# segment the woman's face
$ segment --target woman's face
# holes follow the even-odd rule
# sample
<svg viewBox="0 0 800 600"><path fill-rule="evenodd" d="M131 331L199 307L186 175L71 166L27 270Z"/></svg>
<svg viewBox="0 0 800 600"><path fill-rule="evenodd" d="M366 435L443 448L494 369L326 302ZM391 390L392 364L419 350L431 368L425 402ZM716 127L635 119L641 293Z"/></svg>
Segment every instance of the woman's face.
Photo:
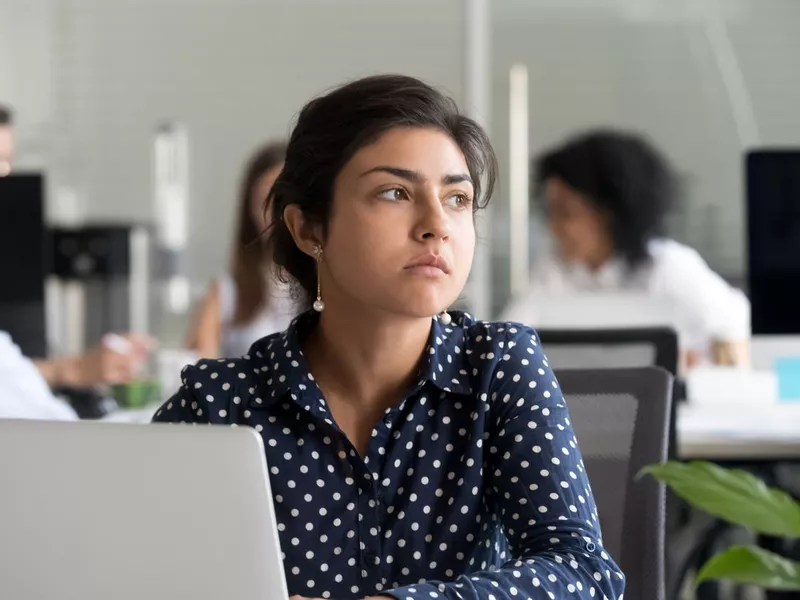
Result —
<svg viewBox="0 0 800 600"><path fill-rule="evenodd" d="M446 134L433 129L395 128L382 135L376 142L359 150L340 172L334 183L332 212L323 246L322 295L326 303L336 301L386 313L415 317L429 317L445 309L455 301L465 285L473 259L475 236L472 207L474 190L464 156L456 143Z"/></svg>
<svg viewBox="0 0 800 600"><path fill-rule="evenodd" d="M259 176L255 181L250 191L250 212L257 231L262 232L266 230L271 223L271 211L267 210L266 200L271 190L273 185L281 171L283 165L281 164L266 171Z"/></svg>
<svg viewBox="0 0 800 600"><path fill-rule="evenodd" d="M561 257L568 261L577 261L594 268L601 266L613 254L613 247L608 216L597 208L582 194L557 177L551 177L545 181L545 187L548 227L557 244L557 249Z"/></svg>

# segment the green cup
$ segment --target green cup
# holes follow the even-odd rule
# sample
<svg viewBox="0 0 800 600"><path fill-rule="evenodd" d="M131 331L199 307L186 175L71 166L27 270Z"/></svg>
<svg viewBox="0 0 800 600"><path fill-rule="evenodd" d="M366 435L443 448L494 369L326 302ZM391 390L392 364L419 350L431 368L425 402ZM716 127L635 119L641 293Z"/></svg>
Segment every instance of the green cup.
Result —
<svg viewBox="0 0 800 600"><path fill-rule="evenodd" d="M137 409L142 408L159 403L161 399L160 395L161 391L159 382L155 380L138 380L125 384L121 384L112 386L112 394L120 407L128 409Z"/></svg>

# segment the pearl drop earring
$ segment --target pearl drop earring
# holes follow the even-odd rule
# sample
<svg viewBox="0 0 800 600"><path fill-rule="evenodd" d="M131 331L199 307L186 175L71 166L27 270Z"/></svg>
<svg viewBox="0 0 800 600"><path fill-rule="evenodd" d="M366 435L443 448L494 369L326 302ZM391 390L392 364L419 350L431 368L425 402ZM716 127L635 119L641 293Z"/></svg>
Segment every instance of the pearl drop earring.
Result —
<svg viewBox="0 0 800 600"><path fill-rule="evenodd" d="M314 249L315 258L317 265L317 290L316 299L313 303L312 308L317 312L323 312L325 305L321 297L320 268L320 264L322 261L322 247L318 245Z"/></svg>
<svg viewBox="0 0 800 600"><path fill-rule="evenodd" d="M441 312L439 316L440 318L441 323L445 325L446 326L451 324L452 322L452 317L446 310Z"/></svg>

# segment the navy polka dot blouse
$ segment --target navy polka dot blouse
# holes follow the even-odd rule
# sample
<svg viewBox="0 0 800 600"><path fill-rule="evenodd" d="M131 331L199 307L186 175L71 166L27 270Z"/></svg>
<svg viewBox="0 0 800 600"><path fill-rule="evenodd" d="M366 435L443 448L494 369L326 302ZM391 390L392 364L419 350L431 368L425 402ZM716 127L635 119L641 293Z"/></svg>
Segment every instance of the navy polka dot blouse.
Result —
<svg viewBox="0 0 800 600"><path fill-rule="evenodd" d="M154 421L251 426L264 437L289 593L322 598L355 598L385 594L402 600L463 599L503 600L585 598L622 599L625 578L602 547L597 512L561 392L532 329L518 324L475 322L468 314L453 312L449 327L434 317L428 347L415 388L375 424L366 457L358 454L335 423L298 343L315 324L315 314L300 315L286 332L269 336L254 344L249 355L239 359L205 360L184 370L182 388L156 414Z"/></svg>

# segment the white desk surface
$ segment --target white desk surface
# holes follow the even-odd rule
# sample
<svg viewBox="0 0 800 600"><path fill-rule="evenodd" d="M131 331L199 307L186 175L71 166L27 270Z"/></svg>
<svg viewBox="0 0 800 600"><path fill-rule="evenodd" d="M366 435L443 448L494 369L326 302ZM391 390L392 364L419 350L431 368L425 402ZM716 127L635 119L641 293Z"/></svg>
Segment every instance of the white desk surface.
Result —
<svg viewBox="0 0 800 600"><path fill-rule="evenodd" d="M727 369L706 369L691 373L687 380L688 402L678 407L677 435L678 439L678 457L683 458L743 460L800 459L800 400L778 400L776 375L768 371L746 371Z"/></svg>
<svg viewBox="0 0 800 600"><path fill-rule="evenodd" d="M800 403L787 403L769 407L760 407L756 410L734 406L727 408L720 406L715 409L688 405L679 407L677 424L678 456L684 459L751 460L800 459Z"/></svg>
<svg viewBox="0 0 800 600"><path fill-rule="evenodd" d="M135 409L121 409L107 415L101 419L102 422L123 423L138 423L145 424L150 423L155 413L158 409L160 405L154 405Z"/></svg>

